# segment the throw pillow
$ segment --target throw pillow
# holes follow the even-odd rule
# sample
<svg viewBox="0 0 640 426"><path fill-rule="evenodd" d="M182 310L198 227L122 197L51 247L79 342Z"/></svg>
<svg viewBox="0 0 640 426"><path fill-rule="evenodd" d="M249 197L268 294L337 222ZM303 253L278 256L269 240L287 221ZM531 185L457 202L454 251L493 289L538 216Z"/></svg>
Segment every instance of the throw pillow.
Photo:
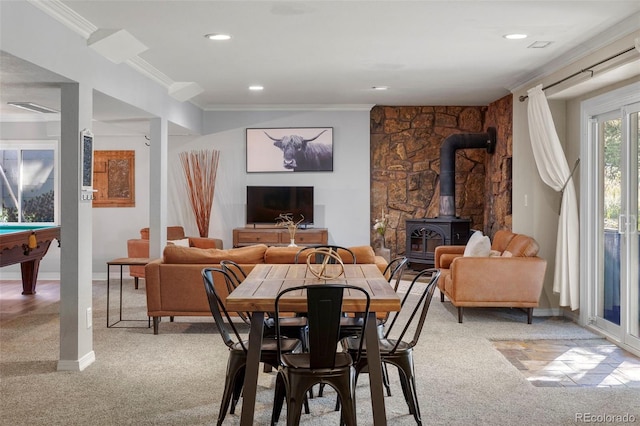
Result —
<svg viewBox="0 0 640 426"><path fill-rule="evenodd" d="M184 238L186 239L172 240L168 241L168 243L171 243L177 246L186 247L190 247L190 243L189 238Z"/></svg>
<svg viewBox="0 0 640 426"><path fill-rule="evenodd" d="M482 231L475 231L469 240L465 248L463 256L468 257L488 257L491 251L491 244L488 236L483 236Z"/></svg>

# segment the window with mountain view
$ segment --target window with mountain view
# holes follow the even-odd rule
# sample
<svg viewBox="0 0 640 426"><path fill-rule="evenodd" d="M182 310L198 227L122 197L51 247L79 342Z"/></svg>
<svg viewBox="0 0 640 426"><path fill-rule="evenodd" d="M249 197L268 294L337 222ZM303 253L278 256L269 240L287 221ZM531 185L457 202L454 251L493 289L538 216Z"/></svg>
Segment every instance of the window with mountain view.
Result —
<svg viewBox="0 0 640 426"><path fill-rule="evenodd" d="M11 223L54 223L56 216L55 200L56 196L56 147L55 142L45 143L14 143L3 141L0 150L0 198L2 202L0 213L0 222Z"/></svg>

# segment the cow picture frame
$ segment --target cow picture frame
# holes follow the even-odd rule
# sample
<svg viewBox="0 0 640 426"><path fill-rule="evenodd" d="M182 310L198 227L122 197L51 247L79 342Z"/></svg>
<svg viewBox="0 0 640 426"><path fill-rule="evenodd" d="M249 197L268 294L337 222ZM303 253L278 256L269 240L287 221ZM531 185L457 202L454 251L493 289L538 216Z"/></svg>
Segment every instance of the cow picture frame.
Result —
<svg viewBox="0 0 640 426"><path fill-rule="evenodd" d="M251 173L280 172L333 172L333 127L299 127L297 128L246 128L246 172Z"/></svg>

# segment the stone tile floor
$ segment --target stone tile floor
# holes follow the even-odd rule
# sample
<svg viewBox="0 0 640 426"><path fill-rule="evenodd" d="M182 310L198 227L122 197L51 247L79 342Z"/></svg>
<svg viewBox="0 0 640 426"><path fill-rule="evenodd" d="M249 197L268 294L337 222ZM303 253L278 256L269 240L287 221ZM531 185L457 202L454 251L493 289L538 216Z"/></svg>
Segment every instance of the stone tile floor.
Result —
<svg viewBox="0 0 640 426"><path fill-rule="evenodd" d="M535 386L544 387L574 387L578 386L599 387L615 387L620 386L640 388L640 358L603 339L578 339L576 340L537 340L515 341L493 341L494 346Z"/></svg>

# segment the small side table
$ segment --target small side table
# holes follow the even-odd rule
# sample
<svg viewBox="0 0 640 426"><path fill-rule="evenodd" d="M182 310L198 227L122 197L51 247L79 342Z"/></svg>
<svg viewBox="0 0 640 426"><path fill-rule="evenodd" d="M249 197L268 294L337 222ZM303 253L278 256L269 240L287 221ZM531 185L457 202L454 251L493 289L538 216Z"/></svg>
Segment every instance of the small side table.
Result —
<svg viewBox="0 0 640 426"><path fill-rule="evenodd" d="M149 316L147 320L139 319L122 319L122 298L123 276L123 266L144 266L153 259L147 258L118 258L107 262L107 328L110 328L123 321L147 321L147 328L151 328L151 320ZM120 284L119 307L119 320L111 324L109 318L109 312L110 304L109 300L110 296L110 270L111 266L120 266ZM130 328L124 326L120 328Z"/></svg>

